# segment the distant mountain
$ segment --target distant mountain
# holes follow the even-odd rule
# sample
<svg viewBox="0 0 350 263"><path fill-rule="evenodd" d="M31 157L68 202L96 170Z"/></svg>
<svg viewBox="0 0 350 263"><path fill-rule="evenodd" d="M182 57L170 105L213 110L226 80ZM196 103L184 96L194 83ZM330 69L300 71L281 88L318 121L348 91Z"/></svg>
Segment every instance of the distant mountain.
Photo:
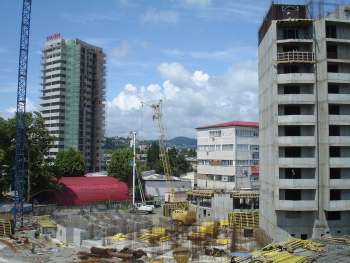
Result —
<svg viewBox="0 0 350 263"><path fill-rule="evenodd" d="M195 149L197 145L197 143L196 139L180 136L166 141L167 146L174 147L178 149L185 149L190 148ZM105 137L103 145L103 149L107 150L111 150L119 148L129 147L130 143L130 139L128 138L116 136L114 137ZM155 141L158 141L156 140L143 140L139 142L145 144L150 144Z"/></svg>
<svg viewBox="0 0 350 263"><path fill-rule="evenodd" d="M196 148L197 144L197 140L195 139L182 136L180 136L166 141L168 146L173 146L179 149L192 148Z"/></svg>

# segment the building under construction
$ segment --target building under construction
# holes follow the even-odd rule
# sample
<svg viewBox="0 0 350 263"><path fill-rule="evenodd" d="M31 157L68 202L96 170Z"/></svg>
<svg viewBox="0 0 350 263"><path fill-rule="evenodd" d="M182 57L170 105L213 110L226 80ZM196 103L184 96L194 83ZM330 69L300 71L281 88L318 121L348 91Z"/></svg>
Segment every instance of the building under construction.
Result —
<svg viewBox="0 0 350 263"><path fill-rule="evenodd" d="M49 153L51 157L55 157L60 150L72 148L79 150L83 155L86 165L86 171L100 171L103 159L102 148L102 139L104 135L104 125L105 111L104 107L105 93L105 56L101 48L92 45L78 39L66 40L62 38L60 34L57 34L47 37L42 53L42 85L41 110L45 126L55 139Z"/></svg>
<svg viewBox="0 0 350 263"><path fill-rule="evenodd" d="M335 235L349 234L350 206L350 177L349 146L350 124L349 114L350 110L350 66L350 41L350 5L336 5L337 1L310 1L309 5L281 4L272 4L261 24L259 31L259 79L260 143L260 225L274 240L284 240L290 235L304 239L323 236L330 233Z"/></svg>

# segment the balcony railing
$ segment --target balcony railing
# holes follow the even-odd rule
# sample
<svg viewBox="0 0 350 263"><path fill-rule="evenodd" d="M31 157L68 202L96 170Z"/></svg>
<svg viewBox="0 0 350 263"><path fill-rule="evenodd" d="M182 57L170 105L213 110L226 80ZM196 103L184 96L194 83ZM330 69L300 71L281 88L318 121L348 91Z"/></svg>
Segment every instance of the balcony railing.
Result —
<svg viewBox="0 0 350 263"><path fill-rule="evenodd" d="M294 51L291 51L287 52L278 52L277 55L277 62L280 63L314 63L315 58L314 57L314 53L312 52L306 52Z"/></svg>

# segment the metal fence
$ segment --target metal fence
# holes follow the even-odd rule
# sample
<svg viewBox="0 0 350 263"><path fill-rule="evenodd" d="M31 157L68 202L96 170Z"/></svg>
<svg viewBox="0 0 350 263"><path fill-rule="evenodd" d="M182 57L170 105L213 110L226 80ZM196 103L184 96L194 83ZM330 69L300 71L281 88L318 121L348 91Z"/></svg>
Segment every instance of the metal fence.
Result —
<svg viewBox="0 0 350 263"><path fill-rule="evenodd" d="M304 63L313 63L315 59L314 57L314 53L312 52L291 51L288 52L278 52L277 55L277 61L281 63L301 62Z"/></svg>

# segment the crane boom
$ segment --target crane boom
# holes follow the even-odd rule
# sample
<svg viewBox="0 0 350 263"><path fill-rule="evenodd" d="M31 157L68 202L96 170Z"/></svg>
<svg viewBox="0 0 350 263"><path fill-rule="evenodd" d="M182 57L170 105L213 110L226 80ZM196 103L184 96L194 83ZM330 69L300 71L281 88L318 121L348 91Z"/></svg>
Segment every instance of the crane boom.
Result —
<svg viewBox="0 0 350 263"><path fill-rule="evenodd" d="M27 79L28 56L31 10L31 6L32 0L23 0L22 15L21 31L20 44L19 59L18 76L17 97L16 120L16 141L15 172L14 180L15 202L13 211L14 215L14 225L16 228L17 220L17 216L19 216L21 221L21 226L23 226L23 211L24 189L24 179L26 174L25 163L25 156L24 154L25 150L26 128L26 101Z"/></svg>

